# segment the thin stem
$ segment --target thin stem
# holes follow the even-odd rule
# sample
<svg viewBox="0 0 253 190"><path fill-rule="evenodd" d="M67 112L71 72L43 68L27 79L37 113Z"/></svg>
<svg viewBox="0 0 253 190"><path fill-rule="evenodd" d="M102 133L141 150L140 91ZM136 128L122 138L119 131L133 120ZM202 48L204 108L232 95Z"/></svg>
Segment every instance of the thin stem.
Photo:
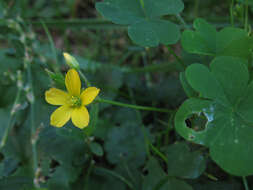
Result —
<svg viewBox="0 0 253 190"><path fill-rule="evenodd" d="M245 23L244 27L247 32L248 28L248 0L246 0L245 11Z"/></svg>
<svg viewBox="0 0 253 190"><path fill-rule="evenodd" d="M14 122L12 122L14 119L15 114L16 116L18 104L20 97L21 92L21 88L18 88L18 91L13 105L10 113L10 117L6 128L4 132L4 134L1 140L0 149L2 149L4 147L8 137L9 133Z"/></svg>
<svg viewBox="0 0 253 190"><path fill-rule="evenodd" d="M244 176L242 177L245 190L249 190L249 189L246 177Z"/></svg>
<svg viewBox="0 0 253 190"><path fill-rule="evenodd" d="M195 0L194 11L194 18L198 17L199 1L200 0Z"/></svg>
<svg viewBox="0 0 253 190"><path fill-rule="evenodd" d="M50 47L52 52L53 52L54 58L56 62L57 66L58 65L58 61L56 49L54 43L54 42L50 33L45 23L41 20L40 19L41 25L42 23L43 28L45 31L47 36L50 43ZM54 71L59 72L59 68L57 67L53 67Z"/></svg>
<svg viewBox="0 0 253 190"><path fill-rule="evenodd" d="M94 169L95 170L98 172L102 172L106 174L108 174L120 180L126 184L131 190L134 190L134 187L132 183L122 176L111 170L104 168L95 166Z"/></svg>
<svg viewBox="0 0 253 190"><path fill-rule="evenodd" d="M182 23L184 29L188 29L189 28L185 21L184 20L181 16L180 14L176 14L176 18Z"/></svg>
<svg viewBox="0 0 253 190"><path fill-rule="evenodd" d="M150 146L151 148L154 152L155 153L163 160L167 163L168 163L167 157L154 146L150 143Z"/></svg>
<svg viewBox="0 0 253 190"><path fill-rule="evenodd" d="M92 85L90 83L81 70L80 69L78 70L82 80L84 81L87 87L90 87Z"/></svg>
<svg viewBox="0 0 253 190"><path fill-rule="evenodd" d="M34 174L36 178L37 166L38 166L37 159L37 147L36 149L38 135L36 131L35 122L34 118L35 119L34 115L35 111L34 102L35 104L35 98L33 90L33 80L31 72L31 62L27 62L28 78L30 86L30 91L29 98L30 96L29 100L31 107L31 113L30 111L31 117L31 136L32 154L33 168Z"/></svg>
<svg viewBox="0 0 253 190"><path fill-rule="evenodd" d="M230 21L233 28L234 25L234 19L233 10L234 4L234 0L231 0L230 9Z"/></svg>
<svg viewBox="0 0 253 190"><path fill-rule="evenodd" d="M150 144L148 136L146 132L146 130L143 124L142 123L142 119L141 114L139 110L135 110L136 112L137 117L141 125L141 130L143 134L145 143L145 149L148 157L152 156L151 155L150 153L149 144ZM132 102L132 103L136 104L136 102L135 102L132 90L128 87L128 89Z"/></svg>
<svg viewBox="0 0 253 190"><path fill-rule="evenodd" d="M234 0L232 0L230 6L230 21L232 26L234 27L234 12L233 14L234 6Z"/></svg>
<svg viewBox="0 0 253 190"><path fill-rule="evenodd" d="M137 187L136 183L137 185L136 180L128 166L124 158L123 162L123 166L127 173L127 174L133 183L135 187L136 185Z"/></svg>
<svg viewBox="0 0 253 190"><path fill-rule="evenodd" d="M139 0L142 7L144 10L144 1L143 0Z"/></svg>
<svg viewBox="0 0 253 190"><path fill-rule="evenodd" d="M128 104L120 102L109 100L104 99L100 98L96 100L101 103L106 103L118 106L131 108L134 109L142 110L151 111L163 112L167 113L171 113L173 111L161 108L151 107L141 106L130 104Z"/></svg>
<svg viewBox="0 0 253 190"><path fill-rule="evenodd" d="M177 56L173 49L169 46L167 46L168 51L170 52L181 65L185 70L187 66L185 64L180 57Z"/></svg>
<svg viewBox="0 0 253 190"><path fill-rule="evenodd" d="M81 29L79 28L102 30L123 29L127 27L124 25L115 24L107 20L99 19L47 19L43 21L47 26L49 28L54 28L62 30L70 29ZM34 28L41 28L41 26L42 26L40 21L32 20L25 19L25 22L32 26Z"/></svg>
<svg viewBox="0 0 253 190"><path fill-rule="evenodd" d="M90 176L90 175L94 167L94 162L92 158L92 154L90 152L91 158L90 164L88 168L84 179L85 181L84 186L84 190L88 189L87 190L89 189L87 187L89 182Z"/></svg>

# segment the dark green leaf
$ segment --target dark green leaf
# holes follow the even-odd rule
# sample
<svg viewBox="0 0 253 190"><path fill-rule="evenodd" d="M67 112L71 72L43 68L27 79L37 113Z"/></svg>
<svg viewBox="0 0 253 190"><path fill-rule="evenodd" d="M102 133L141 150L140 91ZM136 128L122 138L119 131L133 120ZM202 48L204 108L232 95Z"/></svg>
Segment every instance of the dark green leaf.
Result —
<svg viewBox="0 0 253 190"><path fill-rule="evenodd" d="M108 135L107 140L105 143L105 149L107 153L107 159L113 164L117 164L123 162L123 161L133 166L141 166L144 162L146 157L144 137L140 127L142 126L134 124L125 122L124 125L123 125L119 127L115 127L111 129Z"/></svg>
<svg viewBox="0 0 253 190"><path fill-rule="evenodd" d="M191 53L208 55L215 56L231 56L245 58L245 59L249 58L252 48L253 48L252 43L253 39L248 35L246 31L242 29L229 27L225 28L218 32L216 31L215 27L209 24L203 19L196 19L194 22L195 31L189 30L184 30L182 37L182 45L185 50Z"/></svg>
<svg viewBox="0 0 253 190"><path fill-rule="evenodd" d="M144 0L142 5L141 1L131 0L105 0L104 2L100 2L96 4L96 9L106 18L117 24L129 25L128 32L129 35L132 40L139 45L146 47L156 46L160 43L167 45L170 44L174 44L180 39L180 34L179 27L175 24L169 21L163 20L159 17L169 14L177 14L183 10L184 6L183 2L180 0L168 0L170 1L162 0L153 1L151 0Z"/></svg>
<svg viewBox="0 0 253 190"><path fill-rule="evenodd" d="M167 150L168 168L168 175L170 176L174 176L184 178L188 178L192 179L197 178L202 174L205 169L205 160L201 152L196 151L192 152L190 150L186 143L179 143L178 144L174 144L169 146Z"/></svg>
<svg viewBox="0 0 253 190"><path fill-rule="evenodd" d="M33 187L33 183L32 178L24 177L6 177L8 178L1 179L0 182L0 189L6 190L8 189L13 190L11 189L16 190L22 190L26 188L29 189Z"/></svg>
<svg viewBox="0 0 253 190"><path fill-rule="evenodd" d="M185 74L185 72L180 72L180 81L183 88L185 92L188 97L195 97L197 96L197 92L194 90L193 89L189 84L186 79Z"/></svg>
<svg viewBox="0 0 253 190"><path fill-rule="evenodd" d="M175 15L179 13L184 9L184 5L182 1L180 0L155 0L157 1L149 0L143 0L144 4L145 12L148 16L148 17L153 18L165 15Z"/></svg>
<svg viewBox="0 0 253 190"><path fill-rule="evenodd" d="M211 71L202 65L198 64L191 65L186 71L186 77L189 83L194 89L202 94L202 97L210 100L196 99L192 98L185 101L178 111L175 118L175 124L177 132L186 139L193 142L204 145L210 148L210 153L213 160L222 168L227 172L239 176L245 176L253 174L253 167L251 167L253 151L252 139L253 133L252 122L253 124L252 115L253 106L252 97L252 83L248 85L249 81L248 71L244 61L240 59L231 57L217 57L211 64ZM193 114L199 114L203 112L207 120L204 131L195 131L193 125L191 129L185 125L185 120Z"/></svg>
<svg viewBox="0 0 253 190"><path fill-rule="evenodd" d="M148 175L144 177L144 181L143 185L142 190L166 190L192 190L192 187L183 181L172 177L167 176L159 164L158 161L151 157L147 164L148 174Z"/></svg>
<svg viewBox="0 0 253 190"><path fill-rule="evenodd" d="M103 156L104 152L103 153L103 149L101 145L95 142L93 142L89 144L90 148L92 152L93 153L98 156Z"/></svg>

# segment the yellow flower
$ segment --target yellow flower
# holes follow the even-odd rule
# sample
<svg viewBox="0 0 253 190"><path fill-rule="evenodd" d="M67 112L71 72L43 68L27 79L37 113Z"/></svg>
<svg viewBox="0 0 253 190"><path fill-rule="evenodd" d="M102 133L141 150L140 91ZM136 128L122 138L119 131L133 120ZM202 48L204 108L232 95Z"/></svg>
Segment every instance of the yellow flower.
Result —
<svg viewBox="0 0 253 190"><path fill-rule="evenodd" d="M67 73L65 79L65 84L68 92L66 92L56 88L51 88L45 92L45 98L48 103L54 105L62 105L55 110L52 114L50 118L50 124L56 127L61 127L68 122L70 118L75 126L81 129L88 126L89 120L89 114L87 109L85 106L91 103L95 99L98 94L100 90L95 87L89 87L81 92L81 82L78 74L76 70L70 69Z"/></svg>

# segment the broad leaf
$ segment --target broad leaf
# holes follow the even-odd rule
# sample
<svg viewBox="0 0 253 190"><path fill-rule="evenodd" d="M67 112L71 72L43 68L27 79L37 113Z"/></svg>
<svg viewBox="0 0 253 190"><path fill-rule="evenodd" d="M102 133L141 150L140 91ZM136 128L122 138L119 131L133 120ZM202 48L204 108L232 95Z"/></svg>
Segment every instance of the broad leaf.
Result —
<svg viewBox="0 0 253 190"><path fill-rule="evenodd" d="M178 111L175 117L175 124L177 132L186 139L193 142L204 145L210 148L210 154L213 160L222 168L227 172L239 176L245 176L253 174L252 158L253 152L253 145L252 141L253 131L253 116L253 83L249 83L249 74L245 62L239 58L227 57L216 57L210 66L210 70L205 66L198 64L194 64L188 67L186 71L186 77L192 88L200 93L201 98L191 98L185 101ZM207 122L203 131L195 131L193 126L190 128L186 126L185 120L194 114L200 115L201 111L205 115Z"/></svg>
<svg viewBox="0 0 253 190"><path fill-rule="evenodd" d="M162 169L158 162L158 161L151 157L147 164L148 171L148 175L145 176L144 179L142 190L151 190L155 189L166 190L192 190L192 187L183 181L170 176L167 176L165 172Z"/></svg>
<svg viewBox="0 0 253 190"><path fill-rule="evenodd" d="M249 58L251 51L253 47L252 45L253 39L249 36L245 30L237 28L229 27L224 28L220 31L216 31L215 27L208 23L202 19L196 19L194 22L195 31L189 30L185 30L182 35L182 45L185 50L190 53L200 54L214 56L231 56L245 58Z"/></svg>
<svg viewBox="0 0 253 190"><path fill-rule="evenodd" d="M191 152L189 147L188 147L186 143L177 143L179 144L174 144L169 146L167 150L168 168L168 174L169 176L173 176L192 179L197 178L202 174L205 169L205 160L201 152L197 151Z"/></svg>
<svg viewBox="0 0 253 190"><path fill-rule="evenodd" d="M126 162L130 166L134 166L138 167L142 165L144 163L146 156L145 148L144 136L141 129L141 126L136 124L130 123L126 123L120 127L115 127L110 130L108 134L107 140L105 143L105 150L107 153L107 158L110 163L114 164L118 164L124 162Z"/></svg>
<svg viewBox="0 0 253 190"><path fill-rule="evenodd" d="M133 41L139 45L151 47L156 46L160 43L167 45L170 44L174 44L180 39L180 34L179 27L175 24L167 20L162 19L159 17L166 15L178 14L183 10L184 6L183 2L180 0L155 0L157 1L149 0L105 0L104 2L100 2L96 4L96 8L104 17L117 24L128 25L128 33L130 37Z"/></svg>

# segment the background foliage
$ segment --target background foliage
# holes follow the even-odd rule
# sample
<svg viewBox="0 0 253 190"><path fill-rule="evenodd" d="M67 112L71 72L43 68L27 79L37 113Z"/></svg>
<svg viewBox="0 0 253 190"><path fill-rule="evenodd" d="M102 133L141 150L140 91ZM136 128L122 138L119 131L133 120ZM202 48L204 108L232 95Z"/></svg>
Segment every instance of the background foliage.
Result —
<svg viewBox="0 0 253 190"><path fill-rule="evenodd" d="M250 28L253 2L249 0L228 1L208 0L155 0L109 0L99 1L59 0L53 1L39 0L35 1L27 0L2 0L0 4L0 124L0 189L27 190L53 190L57 189L68 190L103 189L121 190L206 190L219 189L239 190L245 187L240 176L247 176L249 186L253 188L252 177L253 172L252 163L252 94L252 40ZM68 52L76 57L82 71L92 84L101 89L100 98L127 103L169 109L168 113L153 112L120 107L97 102L88 108L91 119L90 125L83 131L73 126L70 122L62 128L55 128L49 125L50 115L55 108L45 102L44 94L47 89L53 86L64 90L64 76L68 69L61 52Z"/></svg>

